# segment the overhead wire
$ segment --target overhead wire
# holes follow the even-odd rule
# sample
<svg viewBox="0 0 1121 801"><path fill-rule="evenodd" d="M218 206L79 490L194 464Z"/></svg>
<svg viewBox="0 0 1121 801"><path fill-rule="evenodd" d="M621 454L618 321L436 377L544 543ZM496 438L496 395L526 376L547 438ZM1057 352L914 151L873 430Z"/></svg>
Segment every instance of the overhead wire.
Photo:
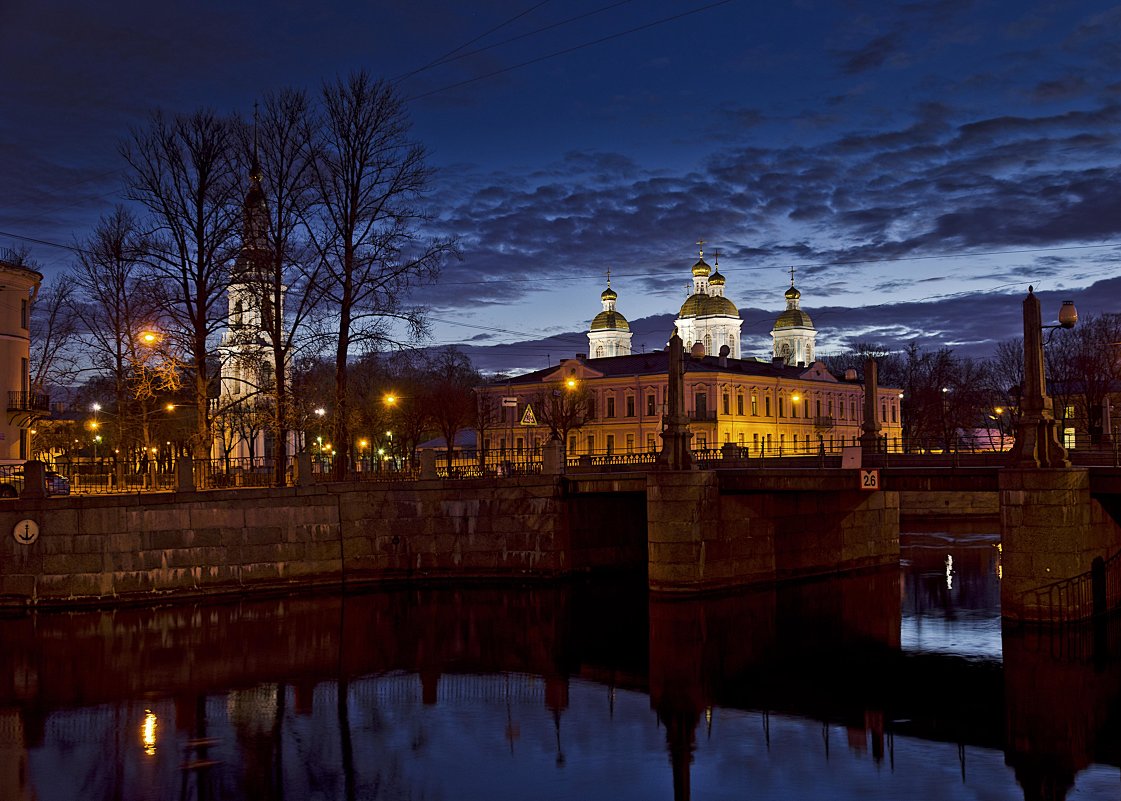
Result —
<svg viewBox="0 0 1121 801"><path fill-rule="evenodd" d="M404 98L407 103L494 77L564 55L613 40L722 6L730 3L735 0L718 0L712 3L628 29L549 53L503 68Z"/></svg>

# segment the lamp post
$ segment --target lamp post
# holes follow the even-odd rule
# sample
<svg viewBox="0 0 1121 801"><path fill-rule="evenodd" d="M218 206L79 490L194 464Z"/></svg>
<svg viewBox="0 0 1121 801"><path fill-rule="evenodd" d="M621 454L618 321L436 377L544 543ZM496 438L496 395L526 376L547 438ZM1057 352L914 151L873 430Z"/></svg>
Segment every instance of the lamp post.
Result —
<svg viewBox="0 0 1121 801"><path fill-rule="evenodd" d="M1059 435L1058 424L1054 417L1052 399L1047 395L1044 368L1044 346L1042 333L1044 329L1071 328L1077 323L1077 311L1072 301L1064 301L1060 310L1058 325L1042 326L1039 300L1034 294L1033 287L1029 286L1029 293L1023 302L1024 344L1024 381L1021 399L1021 415L1016 427L1016 435L1010 462L1012 466L1026 468L1051 468L1070 467L1070 462Z"/></svg>

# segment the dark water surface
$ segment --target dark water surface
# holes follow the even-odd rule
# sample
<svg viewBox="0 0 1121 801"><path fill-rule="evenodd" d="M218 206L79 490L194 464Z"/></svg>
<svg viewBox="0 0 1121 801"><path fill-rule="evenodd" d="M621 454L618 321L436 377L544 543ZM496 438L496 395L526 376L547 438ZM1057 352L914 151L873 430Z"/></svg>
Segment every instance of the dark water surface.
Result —
<svg viewBox="0 0 1121 801"><path fill-rule="evenodd" d="M1001 631L996 525L975 525L967 533L915 532L905 535L901 568L703 601L650 601L641 579L529 588L430 589L31 616L0 621L0 800L175 799L611 799L1121 799L1121 658L1117 628L1060 634Z"/></svg>

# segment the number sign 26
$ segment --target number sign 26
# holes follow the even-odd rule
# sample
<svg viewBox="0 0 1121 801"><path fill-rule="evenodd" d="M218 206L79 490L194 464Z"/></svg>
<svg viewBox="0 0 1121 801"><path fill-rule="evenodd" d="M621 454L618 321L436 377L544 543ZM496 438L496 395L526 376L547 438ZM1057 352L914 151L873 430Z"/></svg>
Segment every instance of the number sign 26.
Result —
<svg viewBox="0 0 1121 801"><path fill-rule="evenodd" d="M880 489L879 473L879 469L861 469L859 473L860 477L860 488L863 490L874 491Z"/></svg>

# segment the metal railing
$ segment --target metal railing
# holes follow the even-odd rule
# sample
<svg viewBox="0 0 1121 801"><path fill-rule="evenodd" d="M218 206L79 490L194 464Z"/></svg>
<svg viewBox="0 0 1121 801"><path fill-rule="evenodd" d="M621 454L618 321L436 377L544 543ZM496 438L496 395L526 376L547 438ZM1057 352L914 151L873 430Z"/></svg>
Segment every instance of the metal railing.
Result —
<svg viewBox="0 0 1121 801"><path fill-rule="evenodd" d="M1121 550L1107 559L1096 559L1091 569L1081 574L1026 591L1021 594L1021 607L1038 610L1039 622L1049 625L1065 626L1108 613L1121 607Z"/></svg>
<svg viewBox="0 0 1121 801"><path fill-rule="evenodd" d="M50 413L50 399L47 394L21 391L9 391L7 411L39 412Z"/></svg>

